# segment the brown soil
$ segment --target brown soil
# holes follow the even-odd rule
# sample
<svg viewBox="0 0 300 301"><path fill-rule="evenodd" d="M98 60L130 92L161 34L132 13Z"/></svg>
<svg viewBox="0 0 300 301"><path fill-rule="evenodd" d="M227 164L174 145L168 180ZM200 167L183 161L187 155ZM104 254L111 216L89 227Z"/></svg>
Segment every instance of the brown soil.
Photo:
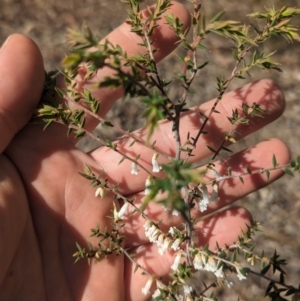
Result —
<svg viewBox="0 0 300 301"><path fill-rule="evenodd" d="M60 62L67 50L65 34L67 28L79 29L85 21L96 34L102 37L122 22L125 18L126 11L120 1L114 0L66 0L62 1L46 0L1 0L0 19L0 42L3 42L8 35L17 32L27 35L34 39L41 49L45 62L45 69L50 70L60 67ZM289 264L286 269L288 275L287 282L297 286L300 280L300 194L298 187L300 179L298 174L295 178L286 176L266 188L260 190L239 201L239 204L244 206L250 210L257 221L261 222L265 232L257 236L258 249L264 248L270 256L276 248L278 253L288 260ZM300 107L298 103L300 92L300 47L298 43L292 45L281 39L280 42L273 40L265 46L264 51L268 52L278 49L276 57L282 65L283 73L267 72L253 72L251 77L248 81L263 77L268 77L277 81L283 90L286 97L287 107L283 115L275 122L241 142L241 148L247 147L261 140L276 137L287 143L293 155L300 154L300 135L298 131L300 127ZM216 76L227 73L232 65L230 44L220 39L211 39L208 43L211 53L203 53L203 61L209 60L210 64L198 77L194 86L201 94L201 102L216 97L215 80ZM245 22L250 22L245 16L253 11L262 10L263 5L259 0L235 1L215 0L217 1L203 1L204 9L208 15L208 19L220 10L226 10L228 18L236 18ZM236 300L235 296L240 295L240 300L264 300L264 292L267 282L255 278L252 282L241 282L230 290L222 288L220 300ZM125 106L120 101L108 115L115 123L125 128L133 128L143 125L135 122L140 119L133 117L140 113L141 107L137 102L127 102ZM169 59L160 67L167 77L171 77L170 70L176 73L180 73L180 65L176 64L176 59L174 55L170 55ZM294 6L299 5L298 0L273 0L271 4L280 7L284 5ZM191 105L199 102L199 94L195 94L190 100ZM232 90L242 84L237 80L231 87ZM90 147L90 142L84 141L85 146ZM171 90L175 97L177 90ZM299 17L296 25L300 24ZM185 3L189 1L179 1Z"/></svg>

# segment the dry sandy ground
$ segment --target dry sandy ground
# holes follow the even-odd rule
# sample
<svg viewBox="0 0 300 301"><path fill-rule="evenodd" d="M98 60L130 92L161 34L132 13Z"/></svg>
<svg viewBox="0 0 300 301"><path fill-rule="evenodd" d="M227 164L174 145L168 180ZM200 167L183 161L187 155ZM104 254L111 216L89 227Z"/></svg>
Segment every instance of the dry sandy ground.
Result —
<svg viewBox="0 0 300 301"><path fill-rule="evenodd" d="M125 17L125 10L118 0L66 0L62 1L46 0L1 0L0 9L0 43L11 33L17 32L25 34L34 39L41 49L45 60L45 66L47 70L58 68L63 55L67 52L65 34L68 27L77 29L86 21L96 34L103 37L107 33L121 23ZM260 247L265 249L272 255L274 248L289 261L287 269L289 276L286 280L297 286L300 280L300 193L298 189L300 180L299 175L294 178L284 177L272 185L252 194L239 202L252 212L256 220L262 222L265 232L257 237ZM272 137L276 137L286 142L289 146L293 154L300 154L300 120L298 116L300 112L299 100L300 92L300 44L291 45L281 39L279 43L273 40L263 49L267 52L274 47L278 49L277 55L282 65L283 73L263 72L253 73L251 80L263 77L274 78L279 84L285 93L287 105L286 111L280 119L242 142L242 147L249 146L256 142ZM210 66L201 73L195 84L197 91L201 91L201 102L216 96L215 83L215 77L223 73L227 75L232 65L230 54L230 46L222 40L216 39L209 42L211 52L203 55L203 61L210 60ZM209 17L221 10L226 10L228 18L232 17L248 22L246 14L262 9L262 4L259 0L237 1L215 0L217 1L203 1L204 9ZM222 300L236 300L236 294L240 294L240 300L263 300L263 289L267 283L259 280L254 279L251 285L241 283L230 291L226 290L221 290ZM140 112L140 106L137 102L123 104L119 101L109 116L118 124L124 127L131 128L141 125L136 123L134 116ZM178 74L180 67L176 62L176 57L172 54L168 61L160 69L170 75L169 69ZM263 5L280 7L285 4L293 7L299 2L295 0L272 0L263 2ZM199 98L196 94L191 100L191 104L199 103ZM242 83L236 82L231 89ZM299 17L296 23L300 24ZM172 93L176 94L175 89Z"/></svg>

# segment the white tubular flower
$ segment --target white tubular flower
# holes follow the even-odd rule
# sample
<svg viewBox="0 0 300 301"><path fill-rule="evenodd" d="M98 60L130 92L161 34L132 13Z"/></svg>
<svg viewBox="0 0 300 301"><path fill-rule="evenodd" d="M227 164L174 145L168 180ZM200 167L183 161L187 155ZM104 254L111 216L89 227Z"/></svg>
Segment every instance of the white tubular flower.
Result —
<svg viewBox="0 0 300 301"><path fill-rule="evenodd" d="M254 266L256 262L256 256L254 255L250 257L247 259L247 262L250 262L251 266Z"/></svg>
<svg viewBox="0 0 300 301"><path fill-rule="evenodd" d="M161 294L160 290L158 289L156 289L152 295L152 299L158 298Z"/></svg>
<svg viewBox="0 0 300 301"><path fill-rule="evenodd" d="M174 238L175 233L174 229L176 228L174 227L170 227L169 231L168 231Z"/></svg>
<svg viewBox="0 0 300 301"><path fill-rule="evenodd" d="M172 270L175 271L177 270L180 263L181 258L182 254L182 252L178 252L176 255L174 262L171 267Z"/></svg>
<svg viewBox="0 0 300 301"><path fill-rule="evenodd" d="M213 176L214 176L216 180L222 179L221 175L215 170L213 168L211 171Z"/></svg>
<svg viewBox="0 0 300 301"><path fill-rule="evenodd" d="M241 273L240 269L236 268L237 274L238 279L241 281L247 279L246 276L245 276Z"/></svg>
<svg viewBox="0 0 300 301"><path fill-rule="evenodd" d="M210 201L217 201L219 200L218 191L218 185L216 182L212 187L212 192L211 196Z"/></svg>
<svg viewBox="0 0 300 301"><path fill-rule="evenodd" d="M145 230L145 232L149 231L149 230L151 227L153 225L151 221L147 220L146 221L143 226Z"/></svg>
<svg viewBox="0 0 300 301"><path fill-rule="evenodd" d="M121 219L122 219L128 208L129 204L128 202L125 202L118 213L118 218Z"/></svg>
<svg viewBox="0 0 300 301"><path fill-rule="evenodd" d="M199 209L202 213L203 212L207 210L207 207L210 202L208 193L207 188L206 186L202 186L201 188L202 196L202 201L201 199L199 203L198 201Z"/></svg>
<svg viewBox="0 0 300 301"><path fill-rule="evenodd" d="M105 191L103 187L98 187L95 192L95 197L101 196L99 197L102 198L103 198L105 193Z"/></svg>
<svg viewBox="0 0 300 301"><path fill-rule="evenodd" d="M217 278L224 278L223 265L222 265L218 268L220 269L217 269L214 273Z"/></svg>
<svg viewBox="0 0 300 301"><path fill-rule="evenodd" d="M150 242L156 242L158 238L160 231L153 225L150 230L149 237Z"/></svg>
<svg viewBox="0 0 300 301"><path fill-rule="evenodd" d="M181 248L179 248L181 241L182 240L178 238L172 243L171 248L172 249L175 251L179 250Z"/></svg>
<svg viewBox="0 0 300 301"><path fill-rule="evenodd" d="M202 195L203 193L203 198L209 202L209 196L207 188L208 187L204 185L201 187Z"/></svg>
<svg viewBox="0 0 300 301"><path fill-rule="evenodd" d="M217 266L215 261L213 257L209 256L209 257L205 265L205 270L209 271L214 272L217 270Z"/></svg>
<svg viewBox="0 0 300 301"><path fill-rule="evenodd" d="M186 187L182 187L180 190L181 195L182 199L185 199L188 193L188 188Z"/></svg>
<svg viewBox="0 0 300 301"><path fill-rule="evenodd" d="M195 269L198 270L203 270L204 268L204 264L203 260L202 255L201 253L197 253L194 258L193 263Z"/></svg>
<svg viewBox="0 0 300 301"><path fill-rule="evenodd" d="M209 203L210 202L206 202L203 198L203 200L201 200L198 204L200 212L203 212L207 210L207 206Z"/></svg>
<svg viewBox="0 0 300 301"><path fill-rule="evenodd" d="M144 223L145 233L146 237L148 238L150 242L156 242L158 238L159 233L160 233L159 229L155 228L157 227L149 221L146 221L145 225Z"/></svg>
<svg viewBox="0 0 300 301"><path fill-rule="evenodd" d="M144 193L145 195L149 195L151 191L149 188L150 184L151 186L153 182L152 181L152 177L151 176L147 177L147 178L145 182L145 189Z"/></svg>
<svg viewBox="0 0 300 301"><path fill-rule="evenodd" d="M157 298L161 296L161 291L167 291L168 289L166 285L164 285L161 281L157 280L156 281L156 285L157 289L154 292L152 296L152 300L153 299Z"/></svg>
<svg viewBox="0 0 300 301"><path fill-rule="evenodd" d="M156 284L157 288L158 288L162 290L167 290L167 286L160 281L158 280L156 280Z"/></svg>
<svg viewBox="0 0 300 301"><path fill-rule="evenodd" d="M149 291L151 288L153 280L152 276L151 278L149 278L145 285L142 289L142 293L145 295L146 295L150 292Z"/></svg>
<svg viewBox="0 0 300 301"><path fill-rule="evenodd" d="M158 248L158 253L161 255L166 254L164 253L168 250L171 243L170 237L169 239L167 236L164 240L163 244L161 245L158 241L159 250Z"/></svg>
<svg viewBox="0 0 300 301"><path fill-rule="evenodd" d="M161 233L159 229L158 229L153 225L152 229L153 228L155 227L155 228L152 233L150 237L149 236L149 241L155 243L159 242L158 241L158 237L159 239L160 233Z"/></svg>
<svg viewBox="0 0 300 301"><path fill-rule="evenodd" d="M158 155L157 153L154 153L152 157L152 171L155 173L161 172L160 171L162 168L158 163L157 161Z"/></svg>
<svg viewBox="0 0 300 301"><path fill-rule="evenodd" d="M165 235L161 233L158 237L157 242L158 246L162 246L161 247L164 245Z"/></svg>
<svg viewBox="0 0 300 301"><path fill-rule="evenodd" d="M131 174L137 175L139 171L137 165L137 163L136 162L132 162L131 167Z"/></svg>
<svg viewBox="0 0 300 301"><path fill-rule="evenodd" d="M118 217L118 211L116 206L114 202L113 201L113 205L114 209L113 211L114 221L117 222L118 222L119 218Z"/></svg>
<svg viewBox="0 0 300 301"><path fill-rule="evenodd" d="M193 290L192 286L186 285L187 284L183 285L183 288L185 295L188 295L193 292Z"/></svg>
<svg viewBox="0 0 300 301"><path fill-rule="evenodd" d="M175 216L179 216L180 214L180 212L178 210L174 209L172 211L172 215Z"/></svg>

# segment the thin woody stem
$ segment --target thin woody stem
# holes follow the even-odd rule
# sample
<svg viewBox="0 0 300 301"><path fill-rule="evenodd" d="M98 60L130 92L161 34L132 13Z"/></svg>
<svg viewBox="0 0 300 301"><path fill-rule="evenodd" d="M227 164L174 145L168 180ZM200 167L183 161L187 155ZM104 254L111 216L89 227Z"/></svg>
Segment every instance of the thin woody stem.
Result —
<svg viewBox="0 0 300 301"><path fill-rule="evenodd" d="M235 77L238 71L237 70L241 63L245 57L254 46L251 43L243 52L239 59L240 60L237 60L229 78L225 81L225 85L223 87L220 91L218 96L215 101L208 115L204 116L204 120L196 136L193 140L193 141L190 152L187 155L184 160L184 162L187 162L196 147L197 144L200 137L203 133L206 126L213 113L215 114L218 103L220 102L228 88L230 84ZM266 24L264 31L256 36L254 40L254 43L260 39L264 34L265 30L267 29L267 25Z"/></svg>
<svg viewBox="0 0 300 301"><path fill-rule="evenodd" d="M114 129L118 132L123 135L131 138L136 142L154 151L163 157L168 159L170 160L173 158L163 153L156 148L155 147L152 142L152 145L151 145L146 141L141 139L132 132L130 132L126 131L121 128L116 126L113 124L111 124ZM99 121L101 123L105 123L106 121L105 119L101 117L97 114L88 109L81 105L76 103L81 109L85 111L85 113L93 117Z"/></svg>

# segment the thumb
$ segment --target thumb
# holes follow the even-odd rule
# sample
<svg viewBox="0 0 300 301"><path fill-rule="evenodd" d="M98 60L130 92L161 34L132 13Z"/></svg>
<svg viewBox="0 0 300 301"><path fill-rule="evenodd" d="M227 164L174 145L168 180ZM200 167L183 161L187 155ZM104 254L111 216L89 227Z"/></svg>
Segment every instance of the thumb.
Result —
<svg viewBox="0 0 300 301"><path fill-rule="evenodd" d="M19 34L14 34L8 38L0 50L0 153L2 153L19 130L24 127L29 120L40 98L42 91L45 77L42 56L39 49L35 43L29 38Z"/></svg>

